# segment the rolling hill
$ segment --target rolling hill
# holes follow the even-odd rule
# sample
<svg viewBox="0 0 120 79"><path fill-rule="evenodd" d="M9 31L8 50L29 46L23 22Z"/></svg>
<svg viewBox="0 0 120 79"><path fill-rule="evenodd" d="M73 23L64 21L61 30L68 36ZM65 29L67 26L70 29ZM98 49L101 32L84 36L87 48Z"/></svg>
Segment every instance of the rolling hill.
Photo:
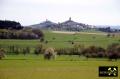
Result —
<svg viewBox="0 0 120 79"><path fill-rule="evenodd" d="M65 21L61 23L55 23L51 21L47 20L42 22L38 24L35 24L28 26L34 28L47 29L57 30L61 30L74 31L79 31L85 29L91 28L92 26L87 24L81 23L76 22L71 19L71 18L70 16L69 20Z"/></svg>

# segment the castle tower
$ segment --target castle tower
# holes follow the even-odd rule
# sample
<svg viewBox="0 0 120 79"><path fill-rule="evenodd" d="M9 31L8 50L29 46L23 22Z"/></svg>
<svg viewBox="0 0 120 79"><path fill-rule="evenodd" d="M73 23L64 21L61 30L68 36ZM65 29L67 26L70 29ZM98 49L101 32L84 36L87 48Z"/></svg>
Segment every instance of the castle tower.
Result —
<svg viewBox="0 0 120 79"><path fill-rule="evenodd" d="M46 23L48 20L49 19L46 19Z"/></svg>
<svg viewBox="0 0 120 79"><path fill-rule="evenodd" d="M69 17L69 21L71 21L71 17Z"/></svg>

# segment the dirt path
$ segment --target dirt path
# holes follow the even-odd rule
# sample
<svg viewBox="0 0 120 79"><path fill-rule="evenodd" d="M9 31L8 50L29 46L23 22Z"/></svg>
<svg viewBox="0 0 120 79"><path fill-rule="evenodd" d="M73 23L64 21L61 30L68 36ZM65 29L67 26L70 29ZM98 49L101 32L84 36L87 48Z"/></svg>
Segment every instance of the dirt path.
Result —
<svg viewBox="0 0 120 79"><path fill-rule="evenodd" d="M70 34L85 34L98 35L108 35L105 33L94 33L90 32L92 33L88 32L75 32L63 31L52 31L53 33L57 33Z"/></svg>

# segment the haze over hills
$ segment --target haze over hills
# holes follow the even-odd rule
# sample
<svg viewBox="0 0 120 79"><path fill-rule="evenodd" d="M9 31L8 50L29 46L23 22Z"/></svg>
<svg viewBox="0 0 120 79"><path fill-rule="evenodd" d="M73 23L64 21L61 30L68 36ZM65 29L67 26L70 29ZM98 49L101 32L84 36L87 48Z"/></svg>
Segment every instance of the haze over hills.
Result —
<svg viewBox="0 0 120 79"><path fill-rule="evenodd" d="M57 22L59 23L55 23L49 20L44 21L41 23L28 26L34 28L46 29L50 29L59 30L57 29L62 30L73 30L71 31L78 30L78 31L81 30L91 28L92 28L92 26L87 24L81 23L76 22L71 19L71 18L70 16L69 20L65 21L61 23Z"/></svg>
<svg viewBox="0 0 120 79"><path fill-rule="evenodd" d="M30 25L30 27L35 28L51 28L49 27L57 25L57 23L55 23L46 19L46 21L40 22L42 23Z"/></svg>
<svg viewBox="0 0 120 79"><path fill-rule="evenodd" d="M102 28L100 27L106 28L104 27L109 27L113 29L120 29L120 25L96 25L94 26L99 27Z"/></svg>
<svg viewBox="0 0 120 79"><path fill-rule="evenodd" d="M28 26L28 27L38 29L48 29L52 30L65 31L78 31L93 30L105 32L120 32L120 27L119 26L115 26L103 25L90 25L82 23L76 22L71 19L71 16L69 19L63 22L59 23L60 22L56 23L55 23L51 21L46 19L46 21L41 22L41 23ZM22 25L19 23L20 22L11 21L7 20L9 21L5 20L1 20L0 28L1 28L2 30L4 25L5 27L3 28L8 28L7 27L11 28L13 26L17 28L19 28L17 27ZM17 25L13 23L13 22L17 23ZM24 26L21 27L25 28L23 27L28 28L26 26L22 27ZM11 24L12 23L14 24ZM115 28L116 27L118 28Z"/></svg>
<svg viewBox="0 0 120 79"><path fill-rule="evenodd" d="M108 32L120 32L120 27L118 26L103 25L90 25L83 23L75 22L75 21L71 19L71 16L69 19L65 21L60 23L61 22L55 23L51 21L46 19L46 21L44 21L38 24L34 24L29 26L28 27L40 29L48 29L62 31L81 31L93 29L97 31Z"/></svg>

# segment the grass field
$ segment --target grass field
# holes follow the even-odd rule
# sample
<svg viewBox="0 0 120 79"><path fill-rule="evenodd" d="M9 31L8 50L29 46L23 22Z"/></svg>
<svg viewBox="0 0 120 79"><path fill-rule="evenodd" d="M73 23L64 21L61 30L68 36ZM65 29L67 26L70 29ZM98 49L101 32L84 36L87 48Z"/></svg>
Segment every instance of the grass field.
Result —
<svg viewBox="0 0 120 79"><path fill-rule="evenodd" d="M119 36L113 37L109 37L109 38L105 35L101 35L104 33L100 34L101 33L97 34L86 34L86 31L84 34L83 31L81 35L81 33L71 34L55 33L50 32L52 31L44 31L45 35L45 40L49 41L48 42L47 44L42 43L47 47L52 47L59 48L70 47L74 46L68 41L74 41L74 43L77 43L82 44L86 46L94 45L97 46L101 46L105 48L110 44L113 43L120 43L120 38ZM9 45L16 45L24 47L25 46L34 47L41 42L38 40L17 40L1 39L0 42L0 46L4 46L5 47Z"/></svg>
<svg viewBox="0 0 120 79"><path fill-rule="evenodd" d="M109 77L107 78L98 76L98 67L101 66L113 66L115 65L119 67L120 69L120 60L116 61L108 61L108 59L92 58L86 59L85 57L73 56L56 56L58 57L54 60L49 60L51 61L45 60L44 61L43 56L37 56L32 54L24 56L25 55L8 55L2 60L0 60L0 79L120 79L120 76L115 78L111 78ZM67 41L73 41L76 43L83 44L86 46L94 45L97 46L101 46L105 48L110 44L115 42L120 43L120 37L109 37L109 39L106 35L90 34L79 33L73 34L54 33L53 33L49 31L44 31L45 35L45 40L49 41L48 42L47 44L43 44L47 47L63 48L64 47L72 47L73 45ZM39 40L21 40L1 39L0 42L0 46L5 47L6 47L10 45L17 45L21 47L23 47L28 46L32 48L39 44L40 43ZM120 74L120 71L119 72L118 74ZM98 33L100 33L99 31ZM54 38L56 39L53 39Z"/></svg>
<svg viewBox="0 0 120 79"><path fill-rule="evenodd" d="M119 79L120 77L120 76L115 78L108 77L108 78L103 77L99 77L98 74L98 67L101 66L113 66L115 65L119 67L120 69L120 60L116 61L109 61L106 59L97 59L91 58L87 60L84 58L80 58L77 56L59 56L54 60L49 60L51 61L45 60L44 60L42 56L30 55L25 55L27 56L21 55L9 55L9 56L2 60L0 60L0 79ZM119 72L120 74L120 71Z"/></svg>

